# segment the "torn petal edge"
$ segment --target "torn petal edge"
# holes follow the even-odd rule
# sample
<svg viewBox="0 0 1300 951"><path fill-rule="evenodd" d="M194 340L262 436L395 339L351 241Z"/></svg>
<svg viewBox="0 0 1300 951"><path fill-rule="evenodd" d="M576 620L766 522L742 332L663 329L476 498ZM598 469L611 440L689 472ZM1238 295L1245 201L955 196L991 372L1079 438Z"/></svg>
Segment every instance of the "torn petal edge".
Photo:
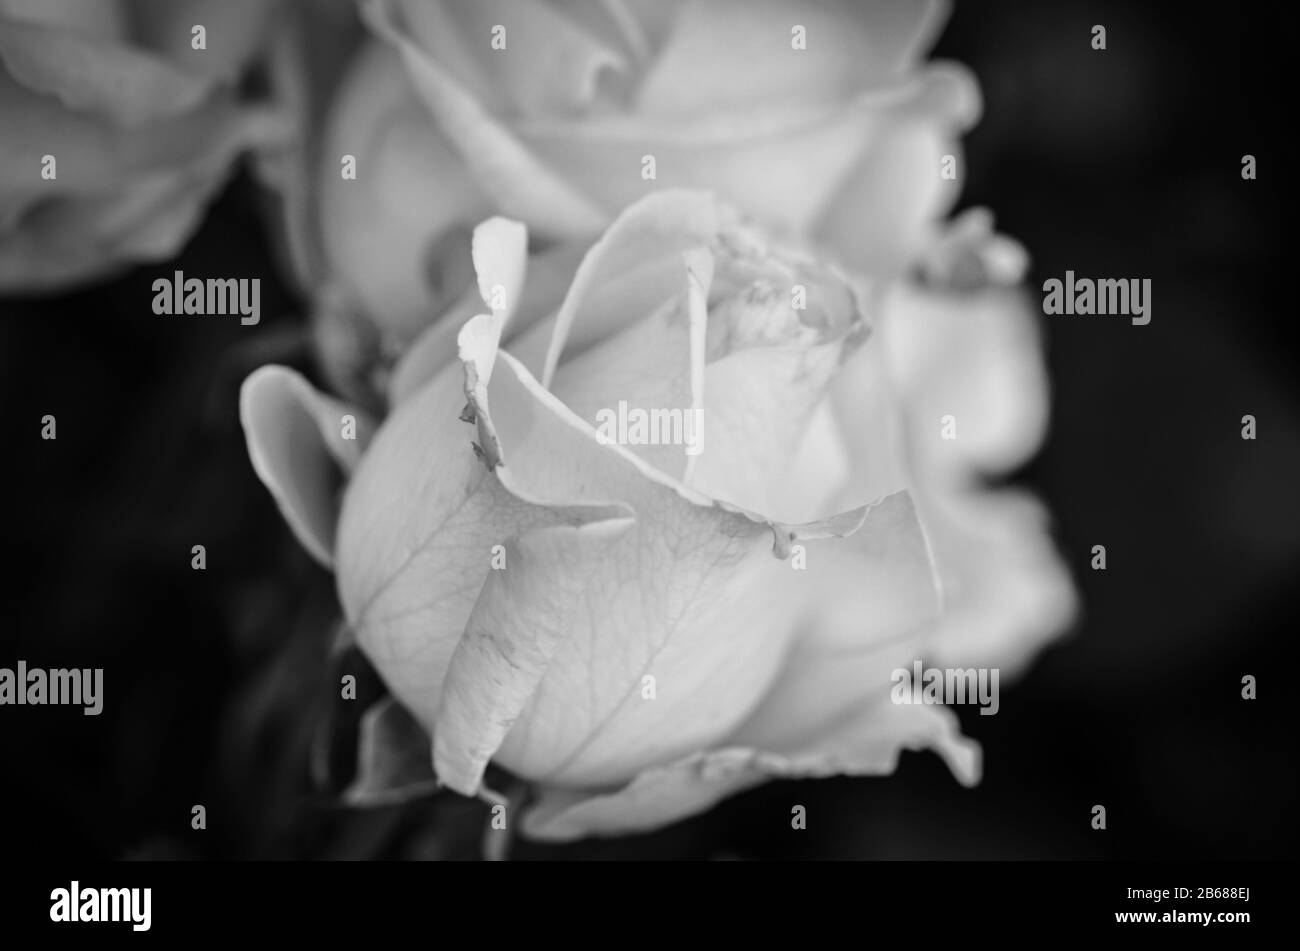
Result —
<svg viewBox="0 0 1300 951"><path fill-rule="evenodd" d="M601 443L595 428L572 412L559 398L543 387L521 363L506 351L498 349L500 334L494 315L481 314L466 323L458 338L461 360L465 370L465 390L470 409L474 416L479 438L475 444L487 468L495 472L509 490L523 497L516 489L518 484L499 470L505 463L501 442L491 418L488 402L487 387L499 359L539 406L579 433L601 451L613 452L651 482L672 491L685 501L701 508L714 508L767 528L773 533L773 555L780 560L788 558L795 540L850 536L860 528L870 507L866 505L822 519L796 525L780 523L736 505L704 495L669 476L617 443Z"/></svg>

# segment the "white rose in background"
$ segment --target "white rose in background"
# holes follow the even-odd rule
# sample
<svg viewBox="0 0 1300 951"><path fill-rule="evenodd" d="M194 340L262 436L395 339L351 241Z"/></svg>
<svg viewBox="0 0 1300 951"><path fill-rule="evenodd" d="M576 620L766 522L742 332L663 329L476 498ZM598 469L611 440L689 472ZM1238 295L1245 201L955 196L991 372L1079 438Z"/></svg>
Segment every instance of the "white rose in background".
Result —
<svg viewBox="0 0 1300 951"><path fill-rule="evenodd" d="M592 238L626 205L660 186L713 189L776 233L812 237L860 270L887 273L910 261L956 198L960 182L941 176L945 156L961 157L957 137L976 120L980 106L975 80L958 64L926 64L923 55L945 20L947 4L909 0L798 2L791 0L620 0L603 4L557 0L364 0L359 9L374 35L355 58L335 100L320 159L318 227L334 293L324 305L327 331L349 340L365 336L346 321L375 326L386 349L397 352L472 281L466 238L476 222L495 212L523 221L537 240ZM356 157L356 180L343 179L339 163L345 154ZM327 353L349 347L326 341ZM642 176L652 158L655 178Z"/></svg>
<svg viewBox="0 0 1300 951"><path fill-rule="evenodd" d="M529 835L552 840L644 830L687 816L767 778L891 773L902 749L934 748L965 784L979 780L979 751L946 708L890 702L891 672L916 660L1017 670L1070 620L1075 600L1033 500L987 482L1027 459L1045 434L1046 384L1031 313L1017 288L1024 255L978 212L960 219L927 257L924 283L864 286L764 233L706 194L669 190L633 203L580 259L564 247L527 257L524 226L498 217L475 230L470 254L481 299L469 312L459 303L406 352L390 384L390 414L374 434L365 418L284 368L264 367L246 381L241 408L252 460L303 544L335 572L348 625L398 702L419 722L417 749L445 787L480 795L489 761L529 781L536 795L522 822ZM600 439L594 420L621 400L635 406L702 409L705 451L692 457L679 445L622 446ZM364 777L408 775L383 728L390 706L363 738ZM958 439L941 438L945 415L956 417ZM358 421L357 439L340 436L342 418ZM794 286L807 289L807 309L794 305Z"/></svg>
<svg viewBox="0 0 1300 951"><path fill-rule="evenodd" d="M205 208L226 179L237 154L282 139L281 120L240 100L234 85L260 47L268 21L277 8L276 0L0 0L0 283L0 292L44 291L174 255L200 222ZM192 48L194 25L203 25L205 49Z"/></svg>

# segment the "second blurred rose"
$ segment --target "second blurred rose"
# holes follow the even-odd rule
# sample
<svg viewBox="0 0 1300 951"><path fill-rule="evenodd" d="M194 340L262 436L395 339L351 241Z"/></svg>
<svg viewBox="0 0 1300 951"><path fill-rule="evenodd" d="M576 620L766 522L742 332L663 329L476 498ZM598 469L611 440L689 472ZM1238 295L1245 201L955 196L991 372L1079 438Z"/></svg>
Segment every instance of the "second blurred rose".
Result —
<svg viewBox="0 0 1300 951"><path fill-rule="evenodd" d="M285 119L248 93L240 82L253 68L281 4L267 0L0 0L0 109L4 133L0 141L0 293L42 293L107 276L135 264L164 260L178 252L197 226L242 152L276 147L288 140Z"/></svg>
<svg viewBox="0 0 1300 951"><path fill-rule="evenodd" d="M623 207L659 187L712 188L776 233L818 241L856 270L888 275L913 260L959 192L959 136L979 117L979 95L974 79L960 65L925 63L924 55L947 16L947 4L890 0L872 2L767 0L576 2L363 0L357 9L369 32L348 64L327 112L314 162L310 216L320 265L311 280L317 299L319 339L336 384L345 385L389 362L473 281L467 242L472 225L496 212L526 223L535 243L593 239Z"/></svg>

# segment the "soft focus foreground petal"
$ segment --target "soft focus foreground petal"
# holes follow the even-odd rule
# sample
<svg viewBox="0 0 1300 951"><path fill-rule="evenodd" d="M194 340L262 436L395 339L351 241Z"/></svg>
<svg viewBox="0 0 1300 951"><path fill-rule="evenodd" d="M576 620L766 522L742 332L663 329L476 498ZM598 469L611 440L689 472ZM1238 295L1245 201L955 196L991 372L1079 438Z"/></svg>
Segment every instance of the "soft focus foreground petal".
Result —
<svg viewBox="0 0 1300 951"><path fill-rule="evenodd" d="M250 375L241 388L240 415L253 467L274 498L296 537L317 560L327 567L332 564L340 482L353 470L369 439L373 424L363 413L316 391L300 374L281 366L264 366Z"/></svg>
<svg viewBox="0 0 1300 951"><path fill-rule="evenodd" d="M590 836L609 836L645 831L701 812L724 798L771 779L822 778L837 775L888 775L896 769L901 750L932 749L942 756L958 779L968 786L978 782L980 771L980 746L962 736L952 712L934 706L902 706L884 702L858 712L799 750L773 751L734 746L692 754L667 765L648 769L615 792L589 794L564 790L543 790L536 805L525 814L523 832L534 839L564 841Z"/></svg>

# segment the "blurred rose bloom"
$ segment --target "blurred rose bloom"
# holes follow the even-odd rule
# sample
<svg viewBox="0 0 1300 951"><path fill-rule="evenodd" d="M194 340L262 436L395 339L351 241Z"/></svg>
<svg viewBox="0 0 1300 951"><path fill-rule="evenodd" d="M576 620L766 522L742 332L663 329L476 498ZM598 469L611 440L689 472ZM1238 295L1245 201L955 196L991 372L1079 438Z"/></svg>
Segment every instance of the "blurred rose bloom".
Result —
<svg viewBox="0 0 1300 951"><path fill-rule="evenodd" d="M926 63L923 55L945 20L947 4L914 0L799 2L792 0L617 0L605 4L572 0L364 0L358 5L371 34L351 62L331 108L320 156L315 214L329 295L322 307L323 345L331 362L354 360L359 346L396 353L473 280L465 240L475 223L495 213L526 223L534 240L592 239L628 204L658 187L712 188L776 233L815 238L859 269L883 274L909 261L957 196L958 182L940 175L944 155L961 158L957 137L976 120L980 106L976 83L960 65ZM355 181L339 174L343 155L357 158ZM654 179L642 176L652 156Z"/></svg>
<svg viewBox="0 0 1300 951"><path fill-rule="evenodd" d="M245 383L241 409L253 463L305 547L336 572L343 610L361 648L428 735L419 743L445 787L479 795L489 760L530 782L536 794L522 821L527 834L552 840L644 830L702 811L722 798L770 778L889 774L903 749L934 749L964 784L979 780L980 754L947 708L890 702L891 672L918 659L939 666L996 666L1011 675L1068 622L1075 604L1037 503L1016 491L988 485L1034 452L1044 435L1048 394L1031 311L1016 288L1025 257L980 211L960 218L923 256L922 278L902 284L853 280L704 193L666 190L633 203L584 254L565 244L528 257L526 227L498 217L480 225L470 246L475 286L407 349L389 383L389 414L379 427L283 367L261 368ZM599 414L623 401L634 407L703 409L705 451L693 457L680 445L607 445L595 428ZM957 439L943 439L944 416L954 417Z"/></svg>
<svg viewBox="0 0 1300 951"><path fill-rule="evenodd" d="M206 206L229 175L234 158L243 150L273 141L282 135L270 114L241 102L234 85L263 40L275 0L0 0L0 292L43 291L102 276L132 264L166 258L176 253L199 224ZM204 26L206 49L192 49L193 26Z"/></svg>

